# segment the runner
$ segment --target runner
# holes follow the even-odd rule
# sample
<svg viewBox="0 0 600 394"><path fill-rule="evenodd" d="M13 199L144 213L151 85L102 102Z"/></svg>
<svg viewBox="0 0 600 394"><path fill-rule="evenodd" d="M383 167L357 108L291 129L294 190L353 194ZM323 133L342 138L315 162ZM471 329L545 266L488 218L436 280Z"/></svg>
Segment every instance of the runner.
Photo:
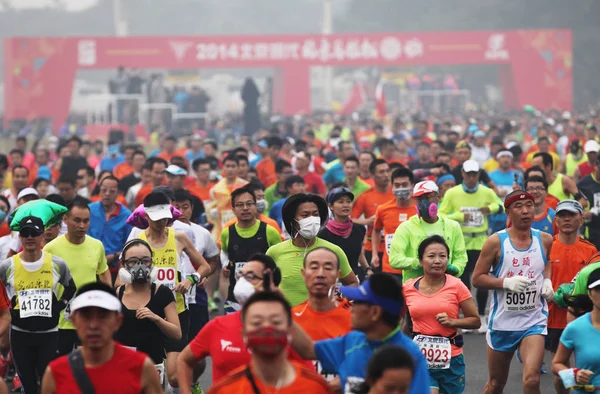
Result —
<svg viewBox="0 0 600 394"><path fill-rule="evenodd" d="M289 361L287 347L292 329L292 315L290 305L280 294L272 292L261 292L251 296L245 304L241 316L243 326L242 333L246 340L251 356L249 364L232 371L228 375L211 387L208 394L249 393L266 393L274 390L278 393L285 394L300 393L312 393L317 394L332 393L325 380L318 375L313 370Z"/></svg>
<svg viewBox="0 0 600 394"><path fill-rule="evenodd" d="M551 264L547 264L546 258L549 254L552 240L550 235L531 228L534 212L534 197L525 191L517 190L507 196L504 206L513 226L508 229L492 235L485 242L473 274L473 284L476 288L493 289L493 294L487 336L489 378L484 390L484 394L498 394L502 393L508 377L510 365L514 352L519 349L523 365L523 394L540 394L540 373L544 352L544 337L547 332L547 300L552 299Z"/></svg>
<svg viewBox="0 0 600 394"><path fill-rule="evenodd" d="M395 269L401 269L403 273L402 278L404 283L409 279L417 278L424 274L418 258L418 247L425 238L434 234L443 236L450 249L449 262L447 272L456 277L460 277L464 270L468 259L463 235L459 223L437 214L437 204L439 200L439 189L433 181L424 181L416 184L412 194L417 206L418 215L413 216L397 228L391 243L389 256L390 260L390 266Z"/></svg>
<svg viewBox="0 0 600 394"><path fill-rule="evenodd" d="M587 283L590 311L567 325L560 338L560 343L552 365L552 370L561 380L565 388L572 389L574 394L597 393L600 389L600 364L598 356L600 349L600 332L598 328L600 324L600 269L596 269L589 276ZM570 368L569 361L573 354L575 361L575 368Z"/></svg>
<svg viewBox="0 0 600 394"><path fill-rule="evenodd" d="M375 221L375 215L377 207L385 203L394 199L390 184L390 175L388 163L382 159L376 159L371 162L369 169L372 175L375 186L362 194L357 198L352 210L352 216L354 223L367 226L367 234L364 245L365 255L369 263L373 260L373 254L378 254L379 261L383 260L383 255L385 248L385 243L383 238L378 245L373 245L372 241L373 225Z"/></svg>
<svg viewBox="0 0 600 394"><path fill-rule="evenodd" d="M100 393L143 394L159 394L163 392L153 363L147 355L127 348L115 342L112 336L117 332L123 318L120 312L121 304L110 286L102 283L92 283L81 287L71 306L72 319L83 346L69 356L64 356L50 363L43 376L41 394L62 394L95 392ZM88 389L80 380L86 378L89 383Z"/></svg>
<svg viewBox="0 0 600 394"><path fill-rule="evenodd" d="M507 195L515 189L515 185L522 189L523 185L523 174L519 171L515 169L512 169L513 153L507 149L502 149L497 153L496 158L499 168L489 173L490 179L497 185L498 195L503 202ZM489 226L492 232L493 233L502 230L506 227L507 215L503 212L488 216Z"/></svg>
<svg viewBox="0 0 600 394"><path fill-rule="evenodd" d="M192 168L196 175L196 190L205 207L209 204L210 200L210 191L215 185L217 183L210 180L211 167L209 161L203 158L199 158L192 162Z"/></svg>
<svg viewBox="0 0 600 394"><path fill-rule="evenodd" d="M553 172L554 166L552 157L549 153L539 152L534 155L532 166L538 166L544 170L548 184L548 192L558 198L560 201L571 198L577 200L585 208L589 205L586 196L582 195L574 181L569 177L560 173L556 174Z"/></svg>
<svg viewBox="0 0 600 394"><path fill-rule="evenodd" d="M257 219L271 226L277 230L281 235L282 231L277 222L264 214L268 206L268 204L265 199L265 195L264 188L260 183L250 183L245 186L246 189L253 191L257 199L256 204ZM225 227L229 227L233 224L237 223L238 219L235 217L226 223Z"/></svg>
<svg viewBox="0 0 600 394"><path fill-rule="evenodd" d="M369 359L379 347L389 344L401 346L411 355L415 364L415 372L413 376L409 393L414 394L429 393L429 379L426 362L419 348L406 336L401 331L399 323L404 303L401 284L390 275L385 273L376 273L358 287L342 287L341 291L346 298L354 301L351 311L351 325L353 330L341 337L315 342L310 339L298 324L294 324L292 340L292 348L306 360L318 360L326 371L340 375L341 384L344 393L354 393L359 390L365 380L366 368Z"/></svg>
<svg viewBox="0 0 600 394"><path fill-rule="evenodd" d="M358 175L359 175L358 179L366 183L371 187L375 186L372 173L370 171L370 166L372 162L376 159L376 157L373 152L369 151L361 151L358 156L359 162L359 170Z"/></svg>
<svg viewBox="0 0 600 394"><path fill-rule="evenodd" d="M584 146L584 150L586 154L587 160L583 163L579 164L575 172L575 179L579 180L594 172L599 155L600 147L597 141L593 140L588 140Z"/></svg>
<svg viewBox="0 0 600 394"><path fill-rule="evenodd" d="M560 231L555 237L549 257L552 267L552 282L555 293L561 284L570 282L577 274L584 265L597 251L593 245L579 237L579 230L583 223L583 208L576 200L564 200L557 205L556 222ZM555 302L549 304L548 331L545 341L545 349L551 352L553 358L557 350L560 342L560 338L567 324L567 310L559 307ZM559 378L555 377L554 382L557 394L568 394Z"/></svg>
<svg viewBox="0 0 600 394"><path fill-rule="evenodd" d="M291 175L284 181L286 192L286 196L279 200L274 203L269 209L269 218L276 222L280 228L283 226L282 209L284 205L288 198L294 195L302 193L306 193L306 188L307 186L303 177L299 175ZM288 235L286 232L286 238Z"/></svg>
<svg viewBox="0 0 600 394"><path fill-rule="evenodd" d="M392 189L395 199L389 201L377 207L372 235L372 241L375 245L380 244L380 239L383 237L385 245L383 256L382 271L392 274L402 282L402 271L393 269L390 265L389 260L389 254L394 234L399 225L405 222L413 216L417 214L417 209L411 196L414 185L414 177L412 171L404 167L398 169L393 172L391 177ZM379 267L380 263L378 254L373 254L370 262L373 267Z"/></svg>
<svg viewBox="0 0 600 394"><path fill-rule="evenodd" d="M252 255L259 253L264 254L272 246L281 242L281 238L278 232L272 227L256 219L256 196L252 191L244 187L236 190L231 195L231 205L238 222L224 229L221 235L220 241L221 251L222 277L229 282L227 298L224 304L224 310L226 314L241 310L241 306L234 293L236 283L242 269Z"/></svg>
<svg viewBox="0 0 600 394"><path fill-rule="evenodd" d="M164 184L165 180L165 170L168 166L168 162L161 158L155 157L151 157L146 161L145 167L150 168L151 176L151 181L140 189L136 195L134 201L134 208L142 204L143 204L144 198L149 194L156 188Z"/></svg>
<svg viewBox="0 0 600 394"><path fill-rule="evenodd" d="M269 186L265 190L265 199L267 203L267 207L266 212L270 211L276 202L288 196L288 193L285 185L288 178L294 175L294 172L290 163L282 159L278 159L275 164L275 170L277 177L276 182Z"/></svg>
<svg viewBox="0 0 600 394"><path fill-rule="evenodd" d="M141 189L148 185L152 182L152 174L153 160L147 159L144 164L141 170L141 174L139 182L130 187L126 193L125 198L127 206L130 210L136 208L135 201L136 196Z"/></svg>
<svg viewBox="0 0 600 394"><path fill-rule="evenodd" d="M309 166L313 157L307 152L302 151L295 154L296 161L295 162L295 167L298 175L302 176L307 186L307 191L311 193L320 195L324 198L326 193L326 188L324 183L321 177L317 173L309 171Z"/></svg>
<svg viewBox="0 0 600 394"><path fill-rule="evenodd" d="M439 209L440 214L460 223L465 240L465 246L467 251L468 261L461 278L466 287L471 289L471 279L472 273L488 234L488 216L504 212L502 202L493 190L480 184L479 180L480 174L479 164L473 160L468 160L463 163L462 177L463 183L447 191L444 199ZM477 300L478 312L481 317L481 326L477 333L485 333L487 322L486 310L488 298L488 290L478 290L476 296Z"/></svg>
<svg viewBox="0 0 600 394"><path fill-rule="evenodd" d="M437 184L439 188L440 198L440 202L443 201L444 196L447 191L455 186L456 186L456 181L453 175L451 174L446 174L438 177L437 182Z"/></svg>
<svg viewBox="0 0 600 394"><path fill-rule="evenodd" d="M301 274L306 253L319 247L325 247L334 251L340 260L341 282L346 285L357 285L357 279L350 266L347 258L343 250L335 245L318 237L318 232L328 218L328 206L324 199L319 196L310 194L298 194L289 198L283 208L283 223L292 238L269 248L266 254L275 260L282 274L281 291L294 307L308 298L308 293Z"/></svg>
<svg viewBox="0 0 600 394"><path fill-rule="evenodd" d="M366 374L365 382L358 394L385 394L392 392L399 394L409 394L411 382L414 374L414 362L410 354L400 347L391 345L385 345L375 352L369 361Z"/></svg>
<svg viewBox="0 0 600 394"><path fill-rule="evenodd" d="M27 216L20 220L18 234L23 246L23 251L0 263L0 279L5 286L12 306L11 311L10 345L14 362L24 393L37 393L39 389L38 378L42 376L49 362L56 358L57 354L59 316L75 293L76 288L68 266L62 259L41 249L42 237L45 228L42 220L33 216ZM5 293L0 298L5 302Z"/></svg>
<svg viewBox="0 0 600 394"><path fill-rule="evenodd" d="M333 215L319 232L318 237L338 246L343 250L348 260L353 271L360 281L364 281L365 275L371 274L372 270L365 257L363 243L366 232L365 226L351 222L350 215L354 198L349 188L344 187L332 188L327 195L327 201L329 209Z"/></svg>
<svg viewBox="0 0 600 394"><path fill-rule="evenodd" d="M535 204L534 209L534 218L531 227L538 230L545 232L553 236L558 232L555 221L556 210L548 207L546 203L547 191L548 185L545 179L539 176L529 176L525 181L525 190L533 196Z"/></svg>
<svg viewBox="0 0 600 394"><path fill-rule="evenodd" d="M349 187L351 191L355 196L357 198L363 193L371 188L371 185L362 180L358 177L359 173L359 168L360 164L359 159L355 156L350 156L344 160L343 167L344 174L345 178L344 183Z"/></svg>
<svg viewBox="0 0 600 394"><path fill-rule="evenodd" d="M87 203L77 198L69 208L64 220L67 226L67 233L56 238L44 247L45 252L61 258L68 266L77 288L89 283L96 282L96 276L105 284L112 286L112 278L107 264L105 250L101 242L86 234L90 226L90 210ZM77 342L77 334L71 321L66 318L61 312L58 327L58 349L60 355L65 355L72 351Z"/></svg>
<svg viewBox="0 0 600 394"><path fill-rule="evenodd" d="M422 277L409 280L403 286L406 304L412 321L412 332L413 340L420 348L428 363L431 393L459 394L464 392L466 379L465 361L462 354L463 336L458 334L458 329L478 329L481 322L470 291L459 279L445 273L449 259L449 248L441 235L434 235L427 238L419 245L418 256L424 272ZM461 311L464 317L460 318Z"/></svg>
<svg viewBox="0 0 600 394"><path fill-rule="evenodd" d="M570 142L569 147L569 151L566 155L561 161L561 167L560 172L571 177L574 177L574 179L579 179L579 174L577 171L580 165L588 161L587 154L585 154L582 145L582 141L575 139Z"/></svg>
<svg viewBox="0 0 600 394"><path fill-rule="evenodd" d="M264 142L266 143L265 155L263 155L263 159L259 162L255 166L259 180L264 186L268 188L276 182L278 177L275 173L280 174L276 167L276 163L280 160L279 157L282 145L282 140L276 136L267 138Z"/></svg>
<svg viewBox="0 0 600 394"><path fill-rule="evenodd" d="M600 160L596 160L594 171L580 180L577 186L590 203L590 209L584 213L584 217L587 227L587 238L600 250Z"/></svg>

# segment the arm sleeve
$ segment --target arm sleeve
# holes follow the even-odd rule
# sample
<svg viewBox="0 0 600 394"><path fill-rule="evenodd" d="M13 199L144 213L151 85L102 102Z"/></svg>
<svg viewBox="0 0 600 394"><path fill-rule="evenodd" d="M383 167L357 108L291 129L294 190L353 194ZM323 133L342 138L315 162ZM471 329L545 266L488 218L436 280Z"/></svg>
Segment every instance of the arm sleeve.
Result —
<svg viewBox="0 0 600 394"><path fill-rule="evenodd" d="M279 233L276 229L269 225L266 226L267 239L269 247L277 244L282 242L281 237Z"/></svg>
<svg viewBox="0 0 600 394"><path fill-rule="evenodd" d="M337 373L338 375L338 367L343 363L345 356L345 335L337 338L319 341L315 342L314 348L317 358L321 363L324 370Z"/></svg>
<svg viewBox="0 0 600 394"><path fill-rule="evenodd" d="M105 250L102 244L99 241L99 247L100 251L99 256L96 273L98 275L104 274L103 273L108 270L107 259L106 260Z"/></svg>
<svg viewBox="0 0 600 394"><path fill-rule="evenodd" d="M457 226L452 226L453 237L453 241L450 246L451 252L451 262L454 266L458 268L459 272L455 277L460 277L463 273L467 263L468 259L464 238L460 226L456 225ZM453 223L447 223L451 225Z"/></svg>
<svg viewBox="0 0 600 394"><path fill-rule="evenodd" d="M419 394L426 393L430 392L430 379L426 361L420 352L414 355L415 359L415 372L412 381L409 394Z"/></svg>
<svg viewBox="0 0 600 394"><path fill-rule="evenodd" d="M411 247L410 236L409 232L410 228L403 223L397 228L391 243L389 257L390 266L395 269L408 270L418 270L421 266L417 257L411 257L407 256L406 250Z"/></svg>

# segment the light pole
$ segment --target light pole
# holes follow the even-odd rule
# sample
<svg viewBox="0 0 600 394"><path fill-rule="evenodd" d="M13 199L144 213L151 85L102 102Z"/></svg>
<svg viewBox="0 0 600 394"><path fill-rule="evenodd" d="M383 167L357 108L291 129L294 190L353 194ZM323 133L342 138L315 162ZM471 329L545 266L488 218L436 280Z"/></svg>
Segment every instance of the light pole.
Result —
<svg viewBox="0 0 600 394"><path fill-rule="evenodd" d="M333 93L332 78L333 80L332 68L329 66L324 66L322 69L323 94L326 107L326 109L331 109L331 105L333 101ZM326 36L331 35L333 30L332 1L333 0L324 0L323 5L323 17L322 34Z"/></svg>
<svg viewBox="0 0 600 394"><path fill-rule="evenodd" d="M115 28L115 32L116 36L128 36L128 26L123 6L122 0L113 0L113 20Z"/></svg>

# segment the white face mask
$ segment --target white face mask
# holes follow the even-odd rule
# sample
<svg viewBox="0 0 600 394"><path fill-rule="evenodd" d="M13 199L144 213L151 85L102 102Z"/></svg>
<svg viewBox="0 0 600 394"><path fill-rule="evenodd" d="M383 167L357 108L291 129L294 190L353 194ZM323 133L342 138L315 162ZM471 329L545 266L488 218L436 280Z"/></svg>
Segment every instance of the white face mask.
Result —
<svg viewBox="0 0 600 394"><path fill-rule="evenodd" d="M246 302L256 291L253 285L242 276L237 281L233 291L235 299L240 305L244 305Z"/></svg>
<svg viewBox="0 0 600 394"><path fill-rule="evenodd" d="M316 216L313 216L306 218L297 221L299 226L298 234L305 239L312 239L316 237L319 231L321 226L321 222L320 217Z"/></svg>
<svg viewBox="0 0 600 394"><path fill-rule="evenodd" d="M262 199L256 201L257 212L259 213L263 213L267 208L268 207L268 203L266 200Z"/></svg>

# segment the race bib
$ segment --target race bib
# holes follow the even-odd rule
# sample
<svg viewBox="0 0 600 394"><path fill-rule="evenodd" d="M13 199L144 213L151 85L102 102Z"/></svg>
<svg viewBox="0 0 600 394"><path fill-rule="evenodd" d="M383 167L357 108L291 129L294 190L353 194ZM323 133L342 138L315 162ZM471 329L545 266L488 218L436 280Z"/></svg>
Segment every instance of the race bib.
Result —
<svg viewBox="0 0 600 394"><path fill-rule="evenodd" d="M323 370L321 363L317 360L313 360L313 364L317 373L321 375L326 381L330 382L334 380L337 376L336 374L332 374L327 372Z"/></svg>
<svg viewBox="0 0 600 394"><path fill-rule="evenodd" d="M168 287L172 292L176 285L176 269L173 267L156 267L157 271L157 279L155 283Z"/></svg>
<svg viewBox="0 0 600 394"><path fill-rule="evenodd" d="M470 217L469 220L465 220L461 226L466 227L474 228L482 226L484 223L484 215L480 212L480 208L470 207L465 207L461 208L461 212L468 213Z"/></svg>
<svg viewBox="0 0 600 394"><path fill-rule="evenodd" d="M385 245L388 256L389 256L391 249L391 245L394 235L395 234L388 234L386 235L385 236Z"/></svg>
<svg viewBox="0 0 600 394"><path fill-rule="evenodd" d="M164 363L160 363L162 364L155 364L155 367L159 377L160 384L163 385L164 381L165 368Z"/></svg>
<svg viewBox="0 0 600 394"><path fill-rule="evenodd" d="M18 292L18 296L20 315L21 318L36 317L51 317L52 313L52 293L50 289L28 289L26 290L22 290Z"/></svg>
<svg viewBox="0 0 600 394"><path fill-rule="evenodd" d="M534 280L532 284L522 293L518 293L507 291L505 299L505 310L508 312L518 313L521 312L526 312L535 309L539 296Z"/></svg>
<svg viewBox="0 0 600 394"><path fill-rule="evenodd" d="M235 218L235 215L232 210L226 210L221 212L221 225L223 226L231 220Z"/></svg>
<svg viewBox="0 0 600 394"><path fill-rule="evenodd" d="M362 385L364 381L364 379L363 378L355 377L347 377L346 382L344 388L344 393L349 394L357 394L361 392Z"/></svg>
<svg viewBox="0 0 600 394"><path fill-rule="evenodd" d="M451 360L451 348L450 339L443 337L438 337L422 335L416 335L413 340L413 341L420 349L428 364L428 369L449 369Z"/></svg>

